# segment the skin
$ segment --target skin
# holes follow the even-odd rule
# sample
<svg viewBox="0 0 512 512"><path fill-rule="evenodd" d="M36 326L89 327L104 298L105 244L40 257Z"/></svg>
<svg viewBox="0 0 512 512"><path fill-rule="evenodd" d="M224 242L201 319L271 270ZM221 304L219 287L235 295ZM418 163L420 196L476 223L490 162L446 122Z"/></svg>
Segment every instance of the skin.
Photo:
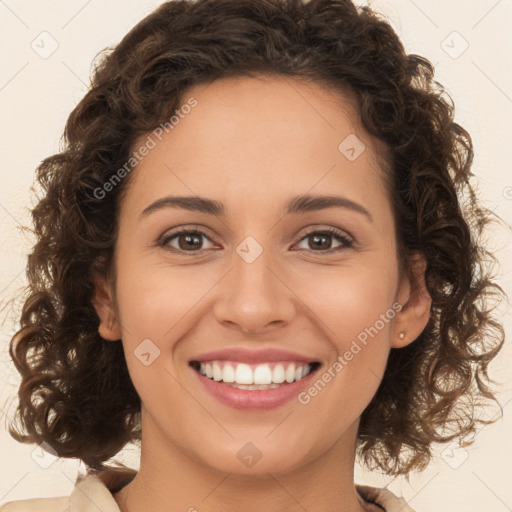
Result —
<svg viewBox="0 0 512 512"><path fill-rule="evenodd" d="M431 300L424 288L424 261L419 254L415 282L402 275L398 267L394 220L389 196L376 157L379 145L361 128L349 99L317 83L267 75L259 78L230 78L191 88L183 101L193 96L199 102L138 165L122 203L115 257L117 286L98 278L94 303L101 321L99 331L106 340L122 340L130 375L142 401L142 447L140 469L135 479L114 496L122 510L235 512L320 510L357 512L377 509L360 500L353 479L355 445L360 416L377 390L391 349L398 349L416 339L428 322ZM307 355L323 364L320 374L349 349L353 340L397 302L403 307L307 406L294 400L269 411L237 411L217 401L205 391L187 361L207 351L236 346L253 350L276 347ZM282 216L287 199L307 193L314 195L337 193L367 208L373 219L345 207ZM196 195L223 202L226 209L224 217L167 207L141 217L141 212L153 202L167 195ZM367 148L355 161L350 161L337 147L349 134L356 134ZM235 250L247 236L253 237L264 250L254 262L248 264ZM149 366L143 365L133 352L143 339L150 339L161 353ZM197 228L206 235L188 242L179 236L159 247L158 240L180 227ZM251 468L242 464L236 454L249 441L261 451L261 459ZM348 247L332 235L316 244L311 234L330 227L339 229L354 242Z"/></svg>

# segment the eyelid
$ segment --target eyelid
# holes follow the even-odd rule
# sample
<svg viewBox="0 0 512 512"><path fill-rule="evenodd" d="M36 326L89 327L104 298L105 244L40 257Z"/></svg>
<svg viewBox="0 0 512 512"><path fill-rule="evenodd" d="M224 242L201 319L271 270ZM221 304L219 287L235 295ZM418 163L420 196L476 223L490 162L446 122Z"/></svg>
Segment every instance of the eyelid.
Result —
<svg viewBox="0 0 512 512"><path fill-rule="evenodd" d="M332 226L324 226L324 227L315 224L313 225L307 226L303 229L307 231L299 231L300 239L301 240L306 236L310 235L314 233L326 233L324 232L335 234L339 236L343 237L352 242L356 242L355 241L354 237L347 231L343 229Z"/></svg>

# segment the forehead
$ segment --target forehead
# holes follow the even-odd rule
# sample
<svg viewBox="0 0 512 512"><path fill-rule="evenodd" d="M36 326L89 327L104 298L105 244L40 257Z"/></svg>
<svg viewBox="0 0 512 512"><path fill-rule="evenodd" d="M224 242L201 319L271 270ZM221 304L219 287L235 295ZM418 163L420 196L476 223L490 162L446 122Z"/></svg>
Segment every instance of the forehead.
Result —
<svg viewBox="0 0 512 512"><path fill-rule="evenodd" d="M183 94L182 107L193 100L195 106L177 112L171 125L140 138L139 145L150 136L156 143L137 166L132 186L140 200L149 200L169 189L181 193L206 195L210 192L233 197L251 194L261 199L288 193L305 194L309 191L323 193L346 190L357 196L387 193L383 178L384 172L380 165L381 147L361 126L353 97L325 85L307 80L278 76L226 78L192 87Z"/></svg>

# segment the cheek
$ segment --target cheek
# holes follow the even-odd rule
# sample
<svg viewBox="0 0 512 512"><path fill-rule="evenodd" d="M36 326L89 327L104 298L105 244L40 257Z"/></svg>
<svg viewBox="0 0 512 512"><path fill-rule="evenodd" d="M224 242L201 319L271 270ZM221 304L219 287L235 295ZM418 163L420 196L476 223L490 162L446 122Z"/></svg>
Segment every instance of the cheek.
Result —
<svg viewBox="0 0 512 512"><path fill-rule="evenodd" d="M146 265L142 263L136 265L126 262L125 266L120 265L118 284L118 303L122 325L128 337L134 341L139 338L153 338L162 342L169 337L170 332L179 332L178 324L185 323L188 314L193 315L194 309L200 303L201 299L216 281L209 271L201 271L192 265L175 268L164 265Z"/></svg>
<svg viewBox="0 0 512 512"><path fill-rule="evenodd" d="M133 383L147 409L153 411L161 409L163 402L169 405L169 412L182 408L186 398L176 380L178 376L174 367L172 354L180 338L190 326L189 316L193 316L194 307L208 288L200 277L194 277L193 273L156 265L146 265L135 262L125 261L118 264L117 298L120 315L123 345L128 369Z"/></svg>
<svg viewBox="0 0 512 512"><path fill-rule="evenodd" d="M315 286L308 293L305 288L298 292L314 315L313 320L322 330L322 334L333 350L330 363L331 375L336 374L334 381L343 386L358 384L358 392L367 389L367 394L371 395L384 371L389 352L391 329L397 311L392 307L395 299L395 283L396 275L388 265L385 270L377 265L367 267L355 266L338 268L328 273L319 272L314 279ZM325 379L330 381L330 377L326 374ZM339 363L334 367L335 360Z"/></svg>
<svg viewBox="0 0 512 512"><path fill-rule="evenodd" d="M318 275L315 280L314 292L307 294L303 291L304 301L314 313L316 325L321 327L323 337L330 346L332 355L326 367L322 368L311 385L299 398L299 402L305 406L304 412L314 410L319 436L321 432L320 425L333 424L338 426L333 431L342 431L347 425L358 418L376 393L385 370L390 348L389 341L392 323L396 313L392 306L394 300L393 273L389 266L387 277L378 277L386 275L376 268L364 269L355 267L339 269L329 275Z"/></svg>
<svg viewBox="0 0 512 512"><path fill-rule="evenodd" d="M378 321L385 315L387 320L394 318L394 311L392 305L395 298L397 274L389 265L380 265L375 260L367 265L355 263L337 267L326 267L310 273L301 272L301 281L297 281L293 286L294 291L318 318L317 323L321 322L324 326L326 333L331 340L339 340L341 349L347 340L353 339L376 323L379 331L387 331L391 322Z"/></svg>
<svg viewBox="0 0 512 512"><path fill-rule="evenodd" d="M202 318L212 309L204 299L218 280L218 271L204 267L201 271L197 265L174 267L164 264L150 264L139 261L126 259L118 264L117 297L124 350L130 376L140 396L150 409L153 403L157 408L160 400L169 404L170 408L181 407L185 398L177 381L182 377L182 371L188 371L179 363L183 358L182 349L194 343L194 329L201 325ZM182 339L188 340L184 345Z"/></svg>

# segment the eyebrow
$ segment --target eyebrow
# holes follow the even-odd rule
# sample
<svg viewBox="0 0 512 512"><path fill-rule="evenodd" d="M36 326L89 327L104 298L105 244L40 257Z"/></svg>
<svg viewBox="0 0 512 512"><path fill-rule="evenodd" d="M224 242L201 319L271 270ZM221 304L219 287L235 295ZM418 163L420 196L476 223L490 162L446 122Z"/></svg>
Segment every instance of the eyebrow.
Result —
<svg viewBox="0 0 512 512"><path fill-rule="evenodd" d="M284 214L296 214L305 213L322 210L335 207L348 209L366 216L370 222L373 222L373 218L369 211L362 205L347 198L341 196L329 195L321 195L317 196L307 195L303 195L290 199L286 204L284 210ZM224 204L218 201L198 196L168 196L159 199L152 203L144 209L140 216L142 218L154 212L167 208L179 208L191 211L204 213L220 217L225 215L225 209Z"/></svg>

